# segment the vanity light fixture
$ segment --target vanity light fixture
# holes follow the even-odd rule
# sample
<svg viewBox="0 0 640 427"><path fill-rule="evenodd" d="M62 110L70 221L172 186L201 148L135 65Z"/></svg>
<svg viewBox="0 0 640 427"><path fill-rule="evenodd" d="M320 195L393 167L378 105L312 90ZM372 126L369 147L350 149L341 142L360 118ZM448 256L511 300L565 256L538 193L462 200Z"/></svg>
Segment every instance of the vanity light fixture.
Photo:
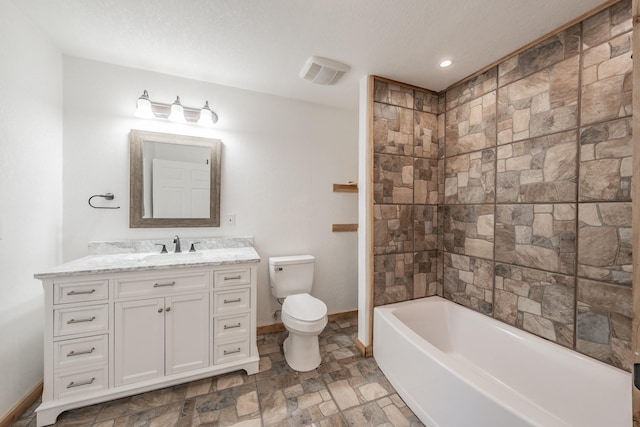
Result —
<svg viewBox="0 0 640 427"><path fill-rule="evenodd" d="M138 99L135 114L136 117L151 119L155 118L166 119L178 123L196 123L201 126L212 127L218 120L218 116L209 106L208 101L206 101L204 106L200 109L183 106L180 101L180 97L178 95L173 104L167 104L151 101L147 90L144 90L142 95Z"/></svg>

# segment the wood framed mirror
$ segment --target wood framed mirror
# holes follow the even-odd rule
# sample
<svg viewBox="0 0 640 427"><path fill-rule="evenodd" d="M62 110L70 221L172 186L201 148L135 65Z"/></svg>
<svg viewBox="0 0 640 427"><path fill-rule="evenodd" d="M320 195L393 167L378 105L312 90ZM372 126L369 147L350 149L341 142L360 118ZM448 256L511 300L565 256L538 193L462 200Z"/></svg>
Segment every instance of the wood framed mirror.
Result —
<svg viewBox="0 0 640 427"><path fill-rule="evenodd" d="M130 228L203 227L220 227L220 199L221 141L216 139L134 130L130 131Z"/></svg>

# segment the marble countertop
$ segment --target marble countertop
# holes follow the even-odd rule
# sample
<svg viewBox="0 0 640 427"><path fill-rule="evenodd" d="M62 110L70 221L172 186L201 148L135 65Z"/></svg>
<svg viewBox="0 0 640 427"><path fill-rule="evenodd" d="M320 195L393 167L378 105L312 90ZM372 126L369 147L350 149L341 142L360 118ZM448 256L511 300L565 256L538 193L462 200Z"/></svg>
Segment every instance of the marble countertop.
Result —
<svg viewBox="0 0 640 427"><path fill-rule="evenodd" d="M128 272L193 267L206 267L233 264L260 262L260 257L252 246L245 247L206 249L192 253L184 252L178 254L172 253L161 254L157 252L102 254L91 255L68 262L34 275L35 279L40 279L98 274Z"/></svg>

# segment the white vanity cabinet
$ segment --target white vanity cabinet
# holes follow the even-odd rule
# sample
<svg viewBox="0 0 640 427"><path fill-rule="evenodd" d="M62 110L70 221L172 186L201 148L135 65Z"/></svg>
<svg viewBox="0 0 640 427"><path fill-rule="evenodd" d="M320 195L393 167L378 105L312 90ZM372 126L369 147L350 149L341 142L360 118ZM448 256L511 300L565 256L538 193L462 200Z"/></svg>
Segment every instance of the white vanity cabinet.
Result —
<svg viewBox="0 0 640 427"><path fill-rule="evenodd" d="M209 266L189 266L133 269L92 274L39 274L45 289L44 401L37 410L37 425L51 425L62 411L241 369L250 374L258 373L259 358L256 343L256 294L257 260L245 263L219 263Z"/></svg>
<svg viewBox="0 0 640 427"><path fill-rule="evenodd" d="M114 331L115 343L115 386L128 384L205 367L209 365L209 294L200 293L161 298L116 302L114 311L115 327Z"/></svg>
<svg viewBox="0 0 640 427"><path fill-rule="evenodd" d="M209 366L210 362L209 350L210 336L209 317L211 272L206 270L196 270L188 272L148 274L140 277L132 276L115 279L114 332L115 358L114 367L115 371L114 386L120 386Z"/></svg>
<svg viewBox="0 0 640 427"><path fill-rule="evenodd" d="M212 353L214 364L221 364L247 357L250 351L252 323L251 318L252 296L256 292L251 287L251 270L247 267L223 269L214 272L213 309L213 319L214 340Z"/></svg>
<svg viewBox="0 0 640 427"><path fill-rule="evenodd" d="M52 302L46 320L49 338L45 349L46 365L50 365L49 374L48 394L54 399L71 399L75 396L81 396L87 392L98 392L108 388L109 332L109 320L108 281L103 279L82 278L64 278L54 281L49 292L45 292L48 301Z"/></svg>

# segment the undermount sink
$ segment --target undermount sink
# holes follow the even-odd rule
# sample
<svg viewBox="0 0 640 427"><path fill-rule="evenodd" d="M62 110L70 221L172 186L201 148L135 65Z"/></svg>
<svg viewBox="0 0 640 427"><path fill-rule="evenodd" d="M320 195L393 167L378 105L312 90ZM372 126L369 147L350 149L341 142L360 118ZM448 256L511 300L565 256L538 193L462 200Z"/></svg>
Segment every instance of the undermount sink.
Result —
<svg viewBox="0 0 640 427"><path fill-rule="evenodd" d="M152 263L165 262L169 263L172 262L183 262L191 260L197 260L203 257L203 252L183 252L181 253L162 253L152 254L144 256L139 260L142 262Z"/></svg>

